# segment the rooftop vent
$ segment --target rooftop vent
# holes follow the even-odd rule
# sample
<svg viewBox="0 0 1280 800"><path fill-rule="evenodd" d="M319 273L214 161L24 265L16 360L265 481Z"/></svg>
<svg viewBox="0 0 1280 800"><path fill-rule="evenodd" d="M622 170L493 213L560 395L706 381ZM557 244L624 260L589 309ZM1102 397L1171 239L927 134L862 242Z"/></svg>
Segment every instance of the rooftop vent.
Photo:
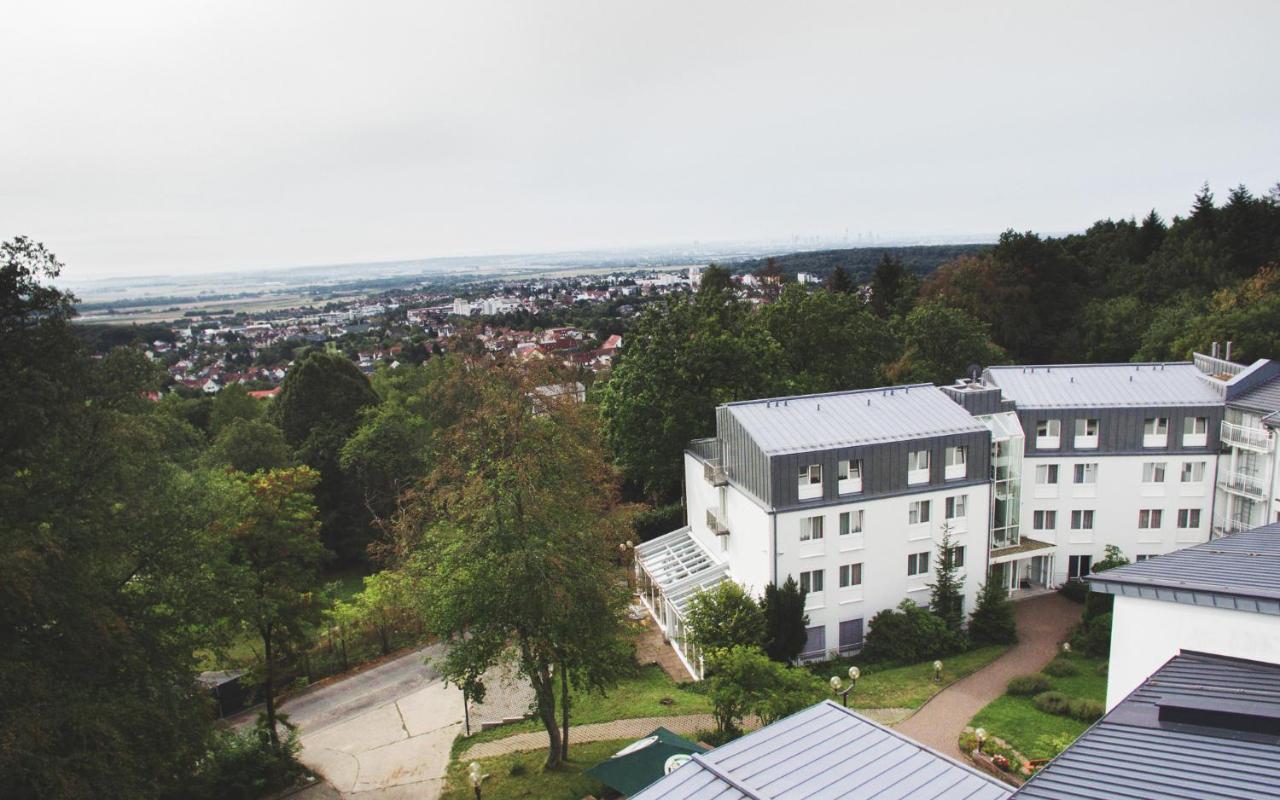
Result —
<svg viewBox="0 0 1280 800"><path fill-rule="evenodd" d="M1237 699L1218 696L1209 697L1177 694L1163 697L1157 703L1158 717L1161 722L1186 724L1217 729L1229 732L1280 736L1280 706L1273 703L1258 702L1244 698Z"/></svg>

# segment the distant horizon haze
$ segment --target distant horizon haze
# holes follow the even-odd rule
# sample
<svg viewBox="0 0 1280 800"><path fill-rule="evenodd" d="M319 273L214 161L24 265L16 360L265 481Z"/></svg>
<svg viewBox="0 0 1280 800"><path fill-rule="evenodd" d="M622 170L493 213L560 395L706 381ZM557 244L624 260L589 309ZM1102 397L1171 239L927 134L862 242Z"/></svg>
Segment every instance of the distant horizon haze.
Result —
<svg viewBox="0 0 1280 800"><path fill-rule="evenodd" d="M17 1L0 29L0 85L6 97L6 125L0 127L0 240L23 234L43 242L66 264L64 281L263 271L299 266L671 247L654 243L767 242L837 246L873 232L882 240L963 241L981 231L1079 231L1102 218L1184 215L1205 181L1221 202L1236 184L1263 194L1280 180L1280 72L1271 64L1280 3L1246 0L1217 3L1088 0L1067 6L991 0L897 4L819 0L799 6L718 0L613 4L582 0L352 3L333 0L183 4L137 0L105 4L77 0Z"/></svg>

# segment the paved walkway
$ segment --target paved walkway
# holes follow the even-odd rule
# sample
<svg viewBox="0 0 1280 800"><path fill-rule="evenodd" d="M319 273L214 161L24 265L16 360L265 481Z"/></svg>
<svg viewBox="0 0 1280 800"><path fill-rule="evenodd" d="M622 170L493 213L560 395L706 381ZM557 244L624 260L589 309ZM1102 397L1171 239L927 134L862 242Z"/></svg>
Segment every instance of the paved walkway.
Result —
<svg viewBox="0 0 1280 800"><path fill-rule="evenodd" d="M645 610L642 619L644 630L636 639L635 648L635 658L640 665L658 664L676 684L694 680L692 674L676 654L673 645L666 642L660 627Z"/></svg>
<svg viewBox="0 0 1280 800"><path fill-rule="evenodd" d="M1009 679L1039 670L1055 656L1068 631L1080 618L1082 607L1054 592L1015 603L1019 643L989 665L942 690L913 715L897 726L897 730L938 751L952 757L960 755L957 741L964 728L981 709L1004 693Z"/></svg>

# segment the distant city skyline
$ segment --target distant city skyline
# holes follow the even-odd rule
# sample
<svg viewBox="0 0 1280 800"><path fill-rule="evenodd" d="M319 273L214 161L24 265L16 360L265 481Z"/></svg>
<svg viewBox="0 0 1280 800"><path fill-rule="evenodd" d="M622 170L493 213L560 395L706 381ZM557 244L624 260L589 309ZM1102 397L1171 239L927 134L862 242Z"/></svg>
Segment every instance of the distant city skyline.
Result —
<svg viewBox="0 0 1280 800"><path fill-rule="evenodd" d="M16 2L0 31L0 87L4 88L6 125L0 127L0 239L29 234L59 254L70 281L494 254L654 247L697 242L841 240L872 232L886 240L961 241L1005 230L1080 231L1097 219L1186 214L1195 191L1208 180L1220 202L1237 183L1263 194L1280 179L1280 74L1270 63L1280 4L1266 2L1033 4L1006 2L892 4L820 2L796 5L724 2L621 4L560 0L527 4L482 2L361 4L322 2L180 4L135 0L109 3Z"/></svg>

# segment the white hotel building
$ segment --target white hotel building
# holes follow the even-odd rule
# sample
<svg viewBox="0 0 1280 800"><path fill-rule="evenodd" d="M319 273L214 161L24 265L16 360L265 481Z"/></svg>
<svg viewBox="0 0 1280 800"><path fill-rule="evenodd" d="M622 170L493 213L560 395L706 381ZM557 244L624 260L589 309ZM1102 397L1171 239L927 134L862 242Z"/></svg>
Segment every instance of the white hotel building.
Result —
<svg viewBox="0 0 1280 800"><path fill-rule="evenodd" d="M986 574L1005 583L1016 599L1088 574L1110 544L1137 561L1206 541L1214 532L1260 524L1280 512L1274 429L1280 425L1280 363L1263 360L1247 367L1201 355L1193 363L989 367L980 378L940 388L925 384L732 403L717 408L717 436L692 442L684 456L687 526L637 547L636 569L642 599L695 676L702 674L699 654L684 641L682 612L695 592L732 578L754 595L792 575L808 593L809 635L803 658L816 659L859 650L871 617L907 598L926 606L944 524L953 532L956 559L962 567L965 608L970 610Z"/></svg>

